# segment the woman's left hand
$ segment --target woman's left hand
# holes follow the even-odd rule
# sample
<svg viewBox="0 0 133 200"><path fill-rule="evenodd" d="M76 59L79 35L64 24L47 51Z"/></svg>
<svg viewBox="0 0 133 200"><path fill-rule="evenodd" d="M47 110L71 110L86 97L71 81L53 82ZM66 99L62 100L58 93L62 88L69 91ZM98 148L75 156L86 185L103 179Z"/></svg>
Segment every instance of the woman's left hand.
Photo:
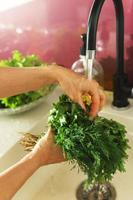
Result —
<svg viewBox="0 0 133 200"><path fill-rule="evenodd" d="M54 143L54 133L52 129L50 127L49 129L46 134L46 135L43 136L35 146L32 151L31 153L33 158L34 158L37 163L38 163L39 167L45 165L57 163L65 161L65 159L63 155L62 151L60 147Z"/></svg>

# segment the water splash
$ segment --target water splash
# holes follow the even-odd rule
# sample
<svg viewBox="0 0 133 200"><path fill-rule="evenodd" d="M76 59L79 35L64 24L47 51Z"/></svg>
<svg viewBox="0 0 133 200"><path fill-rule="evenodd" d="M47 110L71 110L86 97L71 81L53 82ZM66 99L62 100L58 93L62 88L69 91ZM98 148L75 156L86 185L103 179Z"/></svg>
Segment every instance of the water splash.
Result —
<svg viewBox="0 0 133 200"><path fill-rule="evenodd" d="M86 71L85 69L86 73L87 78L91 80L93 77L93 65L94 59L87 59L86 64Z"/></svg>

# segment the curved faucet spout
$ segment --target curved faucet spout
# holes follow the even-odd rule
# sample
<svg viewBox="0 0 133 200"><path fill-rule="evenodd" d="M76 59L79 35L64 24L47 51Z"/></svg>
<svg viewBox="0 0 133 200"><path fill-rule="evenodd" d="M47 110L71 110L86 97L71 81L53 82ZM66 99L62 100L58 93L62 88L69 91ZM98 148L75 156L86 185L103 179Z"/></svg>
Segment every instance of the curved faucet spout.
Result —
<svg viewBox="0 0 133 200"><path fill-rule="evenodd" d="M124 12L122 0L113 0L114 5L115 9L116 17L116 62L116 72L113 78L113 105L120 108L125 107L129 105L128 98L130 95L131 97L132 90L128 85L128 80L127 76L124 72ZM90 54L91 53L96 50L96 38L98 23L99 17L105 0L94 0L89 17L88 22L87 36L86 47L86 58L87 60Z"/></svg>
<svg viewBox="0 0 133 200"><path fill-rule="evenodd" d="M121 74L125 73L124 72L124 14L122 0L113 0L114 6L115 6L116 20L116 47L117 57L116 55L117 61L117 69L116 73ZM88 21L87 39L86 51L87 50L96 50L96 38L98 22L100 13L101 13L101 10L105 1L106 0L94 0L94 2L92 6Z"/></svg>

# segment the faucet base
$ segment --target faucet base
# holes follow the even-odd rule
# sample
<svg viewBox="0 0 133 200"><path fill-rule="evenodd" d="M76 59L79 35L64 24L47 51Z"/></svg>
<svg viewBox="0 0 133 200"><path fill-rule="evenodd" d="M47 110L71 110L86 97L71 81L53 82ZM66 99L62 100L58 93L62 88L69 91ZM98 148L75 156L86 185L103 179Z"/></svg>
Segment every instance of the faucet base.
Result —
<svg viewBox="0 0 133 200"><path fill-rule="evenodd" d="M130 109L131 105L129 104L125 107L117 107L112 104L111 106L114 110L119 111L124 111Z"/></svg>
<svg viewBox="0 0 133 200"><path fill-rule="evenodd" d="M112 106L117 108L118 109L123 109L129 107L130 105L128 101L129 100L125 100L125 101L121 99L120 100L116 99L112 102Z"/></svg>
<svg viewBox="0 0 133 200"><path fill-rule="evenodd" d="M113 106L117 107L118 108L123 108L129 106L129 103L128 98L129 94L128 94L129 92L124 89L125 87L128 83L128 79L127 74L123 73L124 74L115 74L113 77L113 103L112 101Z"/></svg>

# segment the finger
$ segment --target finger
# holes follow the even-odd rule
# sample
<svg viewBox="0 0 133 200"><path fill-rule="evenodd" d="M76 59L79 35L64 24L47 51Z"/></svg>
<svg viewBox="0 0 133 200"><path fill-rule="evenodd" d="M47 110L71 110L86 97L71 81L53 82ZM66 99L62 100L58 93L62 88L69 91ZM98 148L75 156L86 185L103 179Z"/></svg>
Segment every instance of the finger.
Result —
<svg viewBox="0 0 133 200"><path fill-rule="evenodd" d="M106 102L106 97L103 91L103 90L100 89L99 91L100 99L100 111L102 109Z"/></svg>
<svg viewBox="0 0 133 200"><path fill-rule="evenodd" d="M82 94L79 93L78 98L78 102L80 106L81 106L84 111L86 111L86 108L82 98Z"/></svg>
<svg viewBox="0 0 133 200"><path fill-rule="evenodd" d="M47 139L52 139L54 136L54 132L51 127L50 127L47 132L46 135Z"/></svg>
<svg viewBox="0 0 133 200"><path fill-rule="evenodd" d="M95 92L91 97L92 97L91 109L90 114L92 117L96 117L97 113L99 112L100 104L100 97L98 93L99 92Z"/></svg>
<svg viewBox="0 0 133 200"><path fill-rule="evenodd" d="M50 128L49 128L47 132L38 140L38 144L43 144L44 142L53 140L54 134L53 130Z"/></svg>
<svg viewBox="0 0 133 200"><path fill-rule="evenodd" d="M58 162L61 162L66 161L66 157L65 154L63 154L62 148L60 146L56 145L56 150L58 153L58 159L57 157Z"/></svg>

